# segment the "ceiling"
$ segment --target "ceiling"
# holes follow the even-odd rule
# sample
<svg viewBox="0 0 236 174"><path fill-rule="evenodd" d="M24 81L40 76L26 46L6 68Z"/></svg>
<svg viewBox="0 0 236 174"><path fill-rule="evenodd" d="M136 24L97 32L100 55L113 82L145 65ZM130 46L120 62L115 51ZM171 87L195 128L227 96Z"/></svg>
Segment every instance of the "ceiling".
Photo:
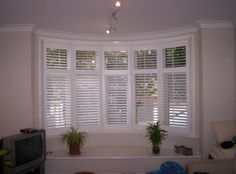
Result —
<svg viewBox="0 0 236 174"><path fill-rule="evenodd" d="M139 33L154 32L174 29L196 24L196 21L201 20L229 20L236 26L236 0L123 0L123 7L118 11L116 16L118 20L113 19L111 14L116 10L114 6L115 0L0 0L0 25L9 24L35 24L40 28L41 28L65 32L97 34L105 34L105 31L108 27L108 23L112 22L118 31L114 31L110 34L122 34Z"/></svg>

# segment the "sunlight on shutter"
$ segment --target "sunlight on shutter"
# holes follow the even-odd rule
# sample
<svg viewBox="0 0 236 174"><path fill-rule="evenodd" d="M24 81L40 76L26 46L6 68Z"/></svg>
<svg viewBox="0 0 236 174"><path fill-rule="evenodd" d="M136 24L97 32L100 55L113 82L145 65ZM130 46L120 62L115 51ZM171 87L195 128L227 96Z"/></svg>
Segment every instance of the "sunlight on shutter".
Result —
<svg viewBox="0 0 236 174"><path fill-rule="evenodd" d="M184 73L170 73L164 75L164 120L166 125L177 127L187 127L188 123L188 116L187 95L187 91L186 74Z"/></svg>
<svg viewBox="0 0 236 174"><path fill-rule="evenodd" d="M107 123L113 125L120 124L125 125L123 124L127 124L128 101L128 77L125 75L106 75L105 79L106 83L106 115Z"/></svg>
<svg viewBox="0 0 236 174"><path fill-rule="evenodd" d="M47 75L45 80L46 86L46 116L47 128L56 128L69 127L71 123L71 80L69 76L63 75Z"/></svg>

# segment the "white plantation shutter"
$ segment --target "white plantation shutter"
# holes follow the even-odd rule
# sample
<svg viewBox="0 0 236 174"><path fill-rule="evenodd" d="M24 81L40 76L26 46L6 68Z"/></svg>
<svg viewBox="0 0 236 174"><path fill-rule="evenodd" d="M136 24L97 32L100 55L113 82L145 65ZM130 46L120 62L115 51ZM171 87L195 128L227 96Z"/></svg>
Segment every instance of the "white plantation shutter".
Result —
<svg viewBox="0 0 236 174"><path fill-rule="evenodd" d="M77 74L76 76L75 89L75 115L76 125L80 126L93 125L98 125L99 123L99 100L100 96L99 85L99 76L98 74L92 75L94 74Z"/></svg>
<svg viewBox="0 0 236 174"><path fill-rule="evenodd" d="M114 50L110 51L104 51L104 59L105 77L104 75L105 83L105 102L106 106L105 111L106 124L109 125L127 125L128 123L128 70L128 51L121 51Z"/></svg>
<svg viewBox="0 0 236 174"><path fill-rule="evenodd" d="M139 69L157 69L157 51L155 50L140 50L138 51L134 51L135 58L136 62L135 61L136 65L136 68Z"/></svg>
<svg viewBox="0 0 236 174"><path fill-rule="evenodd" d="M90 126L92 125L97 126L99 125L100 99L100 78L98 68L98 52L96 51L82 49L84 50L76 50L76 66L75 89L75 124L80 127L83 126Z"/></svg>
<svg viewBox="0 0 236 174"><path fill-rule="evenodd" d="M104 52L105 62L105 69L108 70L127 70L128 68L128 52L126 51L106 51Z"/></svg>
<svg viewBox="0 0 236 174"><path fill-rule="evenodd" d="M46 109L46 124L47 128L60 128L69 127L71 123L71 81L70 76L64 75L59 75L55 74L57 75L47 75L45 80L46 86L46 101L45 105Z"/></svg>
<svg viewBox="0 0 236 174"><path fill-rule="evenodd" d="M105 85L106 87L106 112L106 116L107 124L114 125L123 125L127 124L128 103L128 77L125 75L106 75L105 79L106 83Z"/></svg>
<svg viewBox="0 0 236 174"><path fill-rule="evenodd" d="M178 127L187 127L188 121L188 110L187 95L187 91L186 74L184 73L172 73L168 74L164 74L164 85L165 86L164 91L164 120L166 125Z"/></svg>
<svg viewBox="0 0 236 174"><path fill-rule="evenodd" d="M139 124L144 124L150 122L156 122L158 118L157 98L157 74L153 73L154 74L136 74L135 76L135 80L136 100L136 123Z"/></svg>
<svg viewBox="0 0 236 174"><path fill-rule="evenodd" d="M186 46L177 46L179 47L164 48L164 66L165 72L163 75L163 97L164 95L163 104L164 124L172 127L187 128L189 125L189 107L188 94L187 71L187 57Z"/></svg>
<svg viewBox="0 0 236 174"><path fill-rule="evenodd" d="M65 49L48 48L46 50L46 59L45 63L46 69L68 69L70 65L70 59L68 59L68 51Z"/></svg>
<svg viewBox="0 0 236 174"><path fill-rule="evenodd" d="M61 48L45 48L44 71L44 92L45 98L44 96L45 119L45 127L48 132L55 132L55 130L66 128L71 125L71 86L70 63L70 53L67 49Z"/></svg>
<svg viewBox="0 0 236 174"><path fill-rule="evenodd" d="M186 47L184 46L180 46L178 47L166 48L165 51L165 59L164 64L165 62L165 68L183 67L187 66L186 65Z"/></svg>
<svg viewBox="0 0 236 174"><path fill-rule="evenodd" d="M149 122L156 122L158 119L157 93L157 50L152 49L150 50L140 50L134 51L135 65L136 70L135 73L135 94L136 102L135 100L136 114L136 124L145 124Z"/></svg>
<svg viewBox="0 0 236 174"><path fill-rule="evenodd" d="M96 51L91 51L77 50L76 53L76 70L94 70L96 69L97 61L97 55Z"/></svg>

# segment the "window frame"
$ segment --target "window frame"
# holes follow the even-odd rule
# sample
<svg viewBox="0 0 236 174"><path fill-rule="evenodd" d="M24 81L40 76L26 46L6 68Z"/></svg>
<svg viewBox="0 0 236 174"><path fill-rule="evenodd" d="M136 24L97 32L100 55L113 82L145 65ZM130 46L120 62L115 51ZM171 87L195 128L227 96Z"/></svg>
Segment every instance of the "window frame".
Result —
<svg viewBox="0 0 236 174"><path fill-rule="evenodd" d="M122 42L122 44L111 44L112 46L108 45L105 43L100 44L95 41L89 42L74 42L70 40L60 39L40 38L40 45L41 49L44 52L45 45L67 45L70 49L75 50L76 47L89 48L93 47L99 49L100 63L99 65L100 69L100 73L104 74L104 69L103 64L104 59L103 52L105 49L112 50L117 50L120 48L128 48L128 59L131 60L127 67L130 69L129 78L132 83L128 83L129 94L128 99L130 100L129 105L130 105L128 113L132 117L128 117L129 121L128 127L111 127L104 124L104 109L102 109L102 105L104 105L104 75L101 78L101 92L102 96L100 108L100 120L102 124L97 129L91 128L93 127L82 129L89 132L121 132L125 133L132 132L143 132L146 126L135 125L135 107L134 100L135 102L134 93L134 86L133 81L134 83L134 65L133 54L134 48L138 47L152 49L153 47L157 48L157 56L162 56L163 53L159 52L158 50L161 50L166 47L170 47L173 45L181 46L177 43L185 43L188 57L189 60L186 62L188 65L188 74L187 72L188 80L188 86L190 86L188 92L190 94L188 98L190 102L189 113L189 117L190 123L187 130L176 130L176 128L171 128L167 126L163 125L163 129L164 128L169 131L169 135L191 136L195 134L194 129L190 127L197 123L191 121L195 121L195 114L191 111L196 109L192 108L192 105L194 96L193 89L190 82L194 81L191 74L192 70L189 62L193 61L193 55L192 51L193 47L193 35L186 35L182 36L165 39L161 39L139 42ZM41 74L43 74L43 67L42 69L44 55L42 55L41 62L39 67ZM42 75L39 75L41 82L39 83L43 84ZM42 108L42 113L44 113L43 104L38 108ZM43 88L39 87L40 90L43 95ZM159 117L159 121L163 122L163 118ZM44 102L45 98L44 96L40 101ZM41 117L40 120L46 120ZM41 126L42 128L44 124L42 122ZM157 65L160 66L160 63Z"/></svg>

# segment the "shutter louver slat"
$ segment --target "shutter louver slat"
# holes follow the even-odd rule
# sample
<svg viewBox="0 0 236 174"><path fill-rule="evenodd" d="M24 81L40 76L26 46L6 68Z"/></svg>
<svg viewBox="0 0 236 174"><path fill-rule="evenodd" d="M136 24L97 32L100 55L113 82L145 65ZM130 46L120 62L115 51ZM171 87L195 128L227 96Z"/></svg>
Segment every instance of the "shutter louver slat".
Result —
<svg viewBox="0 0 236 174"><path fill-rule="evenodd" d="M127 109L128 103L128 97L127 99L128 93L128 77L125 75L108 75L105 77L106 83L106 115L107 123L111 125L126 125L127 123L127 119L128 107Z"/></svg>
<svg viewBox="0 0 236 174"><path fill-rule="evenodd" d="M96 74L77 74L76 77L76 82L75 86L76 90L76 95L75 99L76 103L76 107L75 111L76 115L76 123L78 126L93 125L98 125L99 123L99 76Z"/></svg>
<svg viewBox="0 0 236 174"><path fill-rule="evenodd" d="M187 95L187 85L186 74L184 73L170 73L164 75L164 116L165 124L175 127L187 127L188 123L188 116Z"/></svg>

